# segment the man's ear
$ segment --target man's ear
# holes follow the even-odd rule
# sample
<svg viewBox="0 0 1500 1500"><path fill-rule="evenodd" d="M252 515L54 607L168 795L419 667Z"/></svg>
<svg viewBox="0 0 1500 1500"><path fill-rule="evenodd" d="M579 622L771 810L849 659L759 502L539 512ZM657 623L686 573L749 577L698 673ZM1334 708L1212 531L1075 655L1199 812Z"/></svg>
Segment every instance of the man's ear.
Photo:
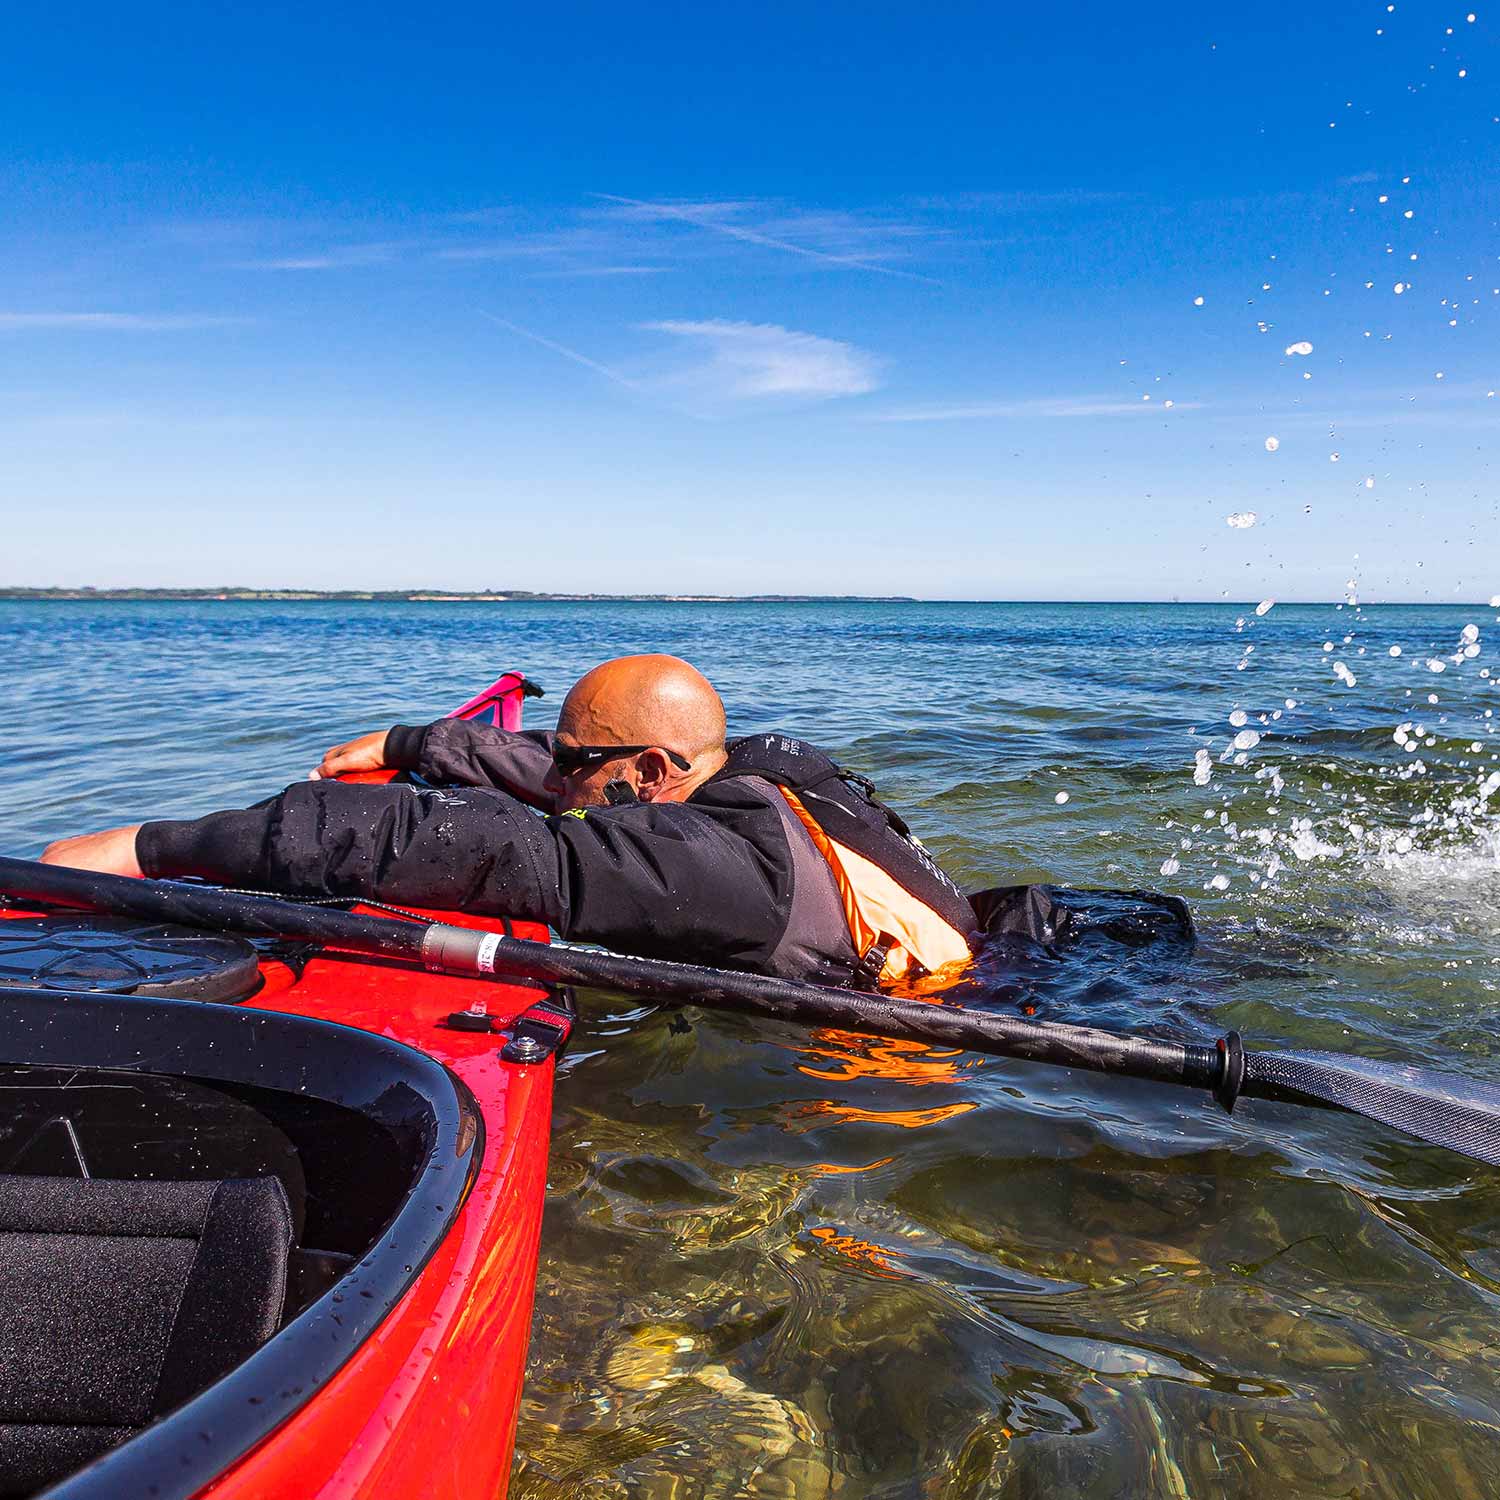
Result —
<svg viewBox="0 0 1500 1500"><path fill-rule="evenodd" d="M642 802L658 801L671 780L671 764L661 750L652 748L640 753L636 759L636 768L638 775L637 794Z"/></svg>

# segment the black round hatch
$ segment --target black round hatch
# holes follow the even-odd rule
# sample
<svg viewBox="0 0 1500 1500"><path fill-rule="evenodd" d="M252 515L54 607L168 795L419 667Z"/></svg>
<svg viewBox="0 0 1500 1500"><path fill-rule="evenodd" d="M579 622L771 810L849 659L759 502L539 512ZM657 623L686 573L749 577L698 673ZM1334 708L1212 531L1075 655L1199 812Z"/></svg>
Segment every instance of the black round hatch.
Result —
<svg viewBox="0 0 1500 1500"><path fill-rule="evenodd" d="M0 920L0 988L36 988L182 998L221 1002L243 1000L258 987L259 972L256 952L246 940L173 925L106 916L72 915Z"/></svg>

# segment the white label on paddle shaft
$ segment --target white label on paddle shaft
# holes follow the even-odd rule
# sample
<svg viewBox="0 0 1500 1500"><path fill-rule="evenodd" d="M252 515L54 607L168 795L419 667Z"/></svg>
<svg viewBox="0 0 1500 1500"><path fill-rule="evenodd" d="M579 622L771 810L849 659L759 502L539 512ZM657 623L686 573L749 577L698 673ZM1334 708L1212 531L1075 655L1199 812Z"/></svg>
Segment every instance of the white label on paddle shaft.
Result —
<svg viewBox="0 0 1500 1500"><path fill-rule="evenodd" d="M494 971L495 957L502 934L488 933L481 939L475 959L480 972L492 974Z"/></svg>

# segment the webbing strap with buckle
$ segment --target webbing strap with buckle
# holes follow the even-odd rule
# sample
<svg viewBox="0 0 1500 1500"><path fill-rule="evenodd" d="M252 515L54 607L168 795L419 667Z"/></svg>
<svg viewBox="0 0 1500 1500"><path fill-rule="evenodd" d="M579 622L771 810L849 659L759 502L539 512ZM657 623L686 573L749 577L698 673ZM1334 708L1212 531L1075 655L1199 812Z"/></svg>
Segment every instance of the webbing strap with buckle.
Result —
<svg viewBox="0 0 1500 1500"><path fill-rule="evenodd" d="M877 988L891 949L896 946L897 940L888 933L880 933L855 966L853 973L853 988L872 990Z"/></svg>

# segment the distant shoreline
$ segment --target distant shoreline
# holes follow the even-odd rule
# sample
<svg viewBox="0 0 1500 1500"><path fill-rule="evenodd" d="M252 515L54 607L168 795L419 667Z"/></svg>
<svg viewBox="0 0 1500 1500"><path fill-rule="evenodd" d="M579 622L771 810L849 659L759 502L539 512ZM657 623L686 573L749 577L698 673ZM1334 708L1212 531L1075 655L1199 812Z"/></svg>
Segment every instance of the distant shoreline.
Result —
<svg viewBox="0 0 1500 1500"><path fill-rule="evenodd" d="M433 603L518 604L541 603L770 604L1005 604L1038 606L1071 605L1090 607L1148 606L1168 608L1178 606L1248 609L1254 606L1251 600L1174 598L1137 600L1021 599L1003 600L923 599L913 596L782 594L733 595L506 591L249 589L245 588L110 588L0 587L0 602L205 602ZM1361 601L1359 608L1440 608L1482 610L1500 607L1495 601L1379 601ZM1281 608L1347 607L1347 602L1336 599L1286 599L1277 602Z"/></svg>
<svg viewBox="0 0 1500 1500"><path fill-rule="evenodd" d="M209 602L480 603L493 604L550 602L751 603L919 603L912 596L886 596L775 594L754 595L563 593L525 591L355 590L244 589L52 588L0 588L0 602Z"/></svg>

